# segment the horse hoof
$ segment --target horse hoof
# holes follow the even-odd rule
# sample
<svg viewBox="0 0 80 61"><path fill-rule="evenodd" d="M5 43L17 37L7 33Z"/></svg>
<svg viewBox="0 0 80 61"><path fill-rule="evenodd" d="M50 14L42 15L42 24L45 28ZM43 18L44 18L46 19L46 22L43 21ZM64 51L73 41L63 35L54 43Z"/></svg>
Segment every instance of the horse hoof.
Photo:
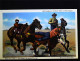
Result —
<svg viewBox="0 0 80 61"><path fill-rule="evenodd" d="M38 55L35 55L36 58Z"/></svg>
<svg viewBox="0 0 80 61"><path fill-rule="evenodd" d="M22 53L21 51L21 55L24 55L23 51Z"/></svg>
<svg viewBox="0 0 80 61"><path fill-rule="evenodd" d="M70 53L70 51L67 52Z"/></svg>
<svg viewBox="0 0 80 61"><path fill-rule="evenodd" d="M70 51L66 51L69 53L70 53Z"/></svg>

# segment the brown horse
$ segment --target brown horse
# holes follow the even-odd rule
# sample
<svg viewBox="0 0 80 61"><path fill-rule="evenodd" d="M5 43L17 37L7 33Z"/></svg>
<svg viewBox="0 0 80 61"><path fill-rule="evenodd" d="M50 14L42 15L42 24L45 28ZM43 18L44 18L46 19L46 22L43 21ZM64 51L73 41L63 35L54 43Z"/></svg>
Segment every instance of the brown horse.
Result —
<svg viewBox="0 0 80 61"><path fill-rule="evenodd" d="M45 45L48 43L48 46L50 55L51 57L51 50L55 48L53 47L57 47L56 46L59 42L58 41L59 37L58 37L60 32L60 30L58 34L58 35L49 39L41 41L38 41L36 40L33 45L34 50L35 54L36 55L37 55L36 48L40 45L42 44ZM35 35L35 38L39 38L44 37L43 35ZM66 46L62 44L66 50L68 52L70 51L65 47ZM46 48L46 50L47 50L47 49Z"/></svg>
<svg viewBox="0 0 80 61"><path fill-rule="evenodd" d="M17 50L16 47L13 45L13 39L15 38L17 41L19 43L17 44L18 48L21 48L19 47L21 40L24 40L21 38L21 35L22 35L22 31L25 30L25 28L27 28L28 27L28 24L27 23L26 24L18 24L19 27L18 27L18 30L15 30L15 27L13 26L8 31L7 33L8 37L9 37L11 44L11 45L17 53ZM19 33L18 33L19 30ZM15 31L14 30L15 30ZM21 39L21 40L20 39ZM19 49L18 50L19 50Z"/></svg>
<svg viewBox="0 0 80 61"><path fill-rule="evenodd" d="M18 33L15 34L15 32L14 32L14 27L12 27L8 30L8 33L7 33L10 40L11 41L11 46L13 46L16 52L17 52L17 50L13 44L13 38L15 38L17 40L18 43L17 46L18 46L18 50L20 50L20 43L21 43L21 40L23 42L23 46L25 51L25 47L27 42L34 42L35 37L34 38L35 28L41 29L42 27L39 20L36 19L32 23L31 25L25 27L24 32L22 32L18 34ZM21 52L22 52L22 49ZM30 33L28 34L28 33ZM29 35L30 34L30 35Z"/></svg>
<svg viewBox="0 0 80 61"><path fill-rule="evenodd" d="M24 49L23 50L19 50L23 53L22 51L24 51L26 47L26 43L29 42L30 42L34 43L35 41L35 28L41 29L42 27L42 25L41 25L39 20L37 19L36 19L31 23L33 24L31 24L25 29L23 33L24 33L24 37L25 37L23 41L23 45Z"/></svg>

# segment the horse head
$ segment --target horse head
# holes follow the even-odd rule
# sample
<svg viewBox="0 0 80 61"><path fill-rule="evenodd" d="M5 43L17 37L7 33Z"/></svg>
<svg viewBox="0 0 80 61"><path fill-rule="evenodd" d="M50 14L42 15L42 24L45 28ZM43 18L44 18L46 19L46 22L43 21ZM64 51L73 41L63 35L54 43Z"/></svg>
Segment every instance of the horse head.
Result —
<svg viewBox="0 0 80 61"><path fill-rule="evenodd" d="M34 19L33 22L36 28L41 29L42 27L42 25L41 25L39 20L38 19Z"/></svg>
<svg viewBox="0 0 80 61"><path fill-rule="evenodd" d="M60 20L61 20L61 26L64 26L62 27L67 26L67 24L66 19L65 21L62 17Z"/></svg>

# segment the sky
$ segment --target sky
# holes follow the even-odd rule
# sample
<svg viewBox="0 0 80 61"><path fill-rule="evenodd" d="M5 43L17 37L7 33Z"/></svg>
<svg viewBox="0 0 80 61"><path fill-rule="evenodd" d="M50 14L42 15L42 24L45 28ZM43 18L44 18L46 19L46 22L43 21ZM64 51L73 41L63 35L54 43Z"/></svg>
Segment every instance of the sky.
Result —
<svg viewBox="0 0 80 61"><path fill-rule="evenodd" d="M49 27L50 29L50 24L48 24L49 19L52 18L52 14L55 13L57 14L56 18L58 21L58 23L61 23L61 20L59 19L64 18L67 22L68 23L66 27L66 28L73 29L75 28L75 12L19 12L17 13L3 13L3 30L7 30L14 25L15 21L15 19L19 19L20 20L19 23L24 23L22 24L28 23L30 25L33 21L35 18L39 20L41 25L43 26L42 29L46 29L44 28Z"/></svg>

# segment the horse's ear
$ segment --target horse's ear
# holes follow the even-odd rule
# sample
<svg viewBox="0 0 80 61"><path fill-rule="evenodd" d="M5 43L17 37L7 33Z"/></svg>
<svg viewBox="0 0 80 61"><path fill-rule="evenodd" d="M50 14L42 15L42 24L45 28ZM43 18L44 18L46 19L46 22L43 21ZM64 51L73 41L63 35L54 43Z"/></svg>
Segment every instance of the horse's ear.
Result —
<svg viewBox="0 0 80 61"><path fill-rule="evenodd" d="M28 23L25 24L28 25Z"/></svg>
<svg viewBox="0 0 80 61"><path fill-rule="evenodd" d="M34 21L38 21L38 19L34 19L33 21L36 22Z"/></svg>
<svg viewBox="0 0 80 61"><path fill-rule="evenodd" d="M33 21L37 20L38 19L34 19Z"/></svg>
<svg viewBox="0 0 80 61"><path fill-rule="evenodd" d="M39 19L34 19L37 21Z"/></svg>

